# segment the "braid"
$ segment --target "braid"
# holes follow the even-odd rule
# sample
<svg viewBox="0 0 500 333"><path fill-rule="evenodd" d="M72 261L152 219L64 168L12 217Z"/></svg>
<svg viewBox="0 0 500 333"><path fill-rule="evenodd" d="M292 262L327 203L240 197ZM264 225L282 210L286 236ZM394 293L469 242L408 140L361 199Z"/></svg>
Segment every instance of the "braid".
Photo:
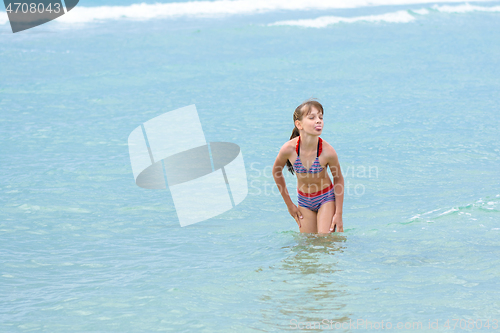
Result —
<svg viewBox="0 0 500 333"><path fill-rule="evenodd" d="M299 131L297 127L294 127L294 128L291 135L290 140L296 137L300 136L300 135ZM293 175L294 173L293 167L290 161L288 159L286 163L289 172Z"/></svg>

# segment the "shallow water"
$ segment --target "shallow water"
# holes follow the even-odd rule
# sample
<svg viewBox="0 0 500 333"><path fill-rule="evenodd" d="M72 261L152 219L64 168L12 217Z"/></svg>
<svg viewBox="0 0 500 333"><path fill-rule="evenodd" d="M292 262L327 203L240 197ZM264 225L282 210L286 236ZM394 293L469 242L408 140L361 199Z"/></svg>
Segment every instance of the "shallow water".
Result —
<svg viewBox="0 0 500 333"><path fill-rule="evenodd" d="M439 321L438 331L445 331L445 320L500 320L499 308L500 162L499 110L500 66L500 12L472 11L450 14L430 4L299 11L281 11L210 18L189 17L132 21L126 19L79 23L54 22L14 35L7 24L0 25L0 55L1 201L0 322L2 331L74 331L275 332L293 330L297 322L339 321L345 323L366 320L376 323L422 322L422 331L429 331L429 322ZM247 171L249 194L240 205L217 217L181 229L169 190L145 190L134 185L126 140L133 129L153 117L189 104L196 104L207 141L230 141L240 145ZM278 151L291 134L293 109L308 97L318 97L325 109L325 126L321 137L336 148L346 181L343 234L301 235L276 189L270 170ZM267 24L322 16L363 17L425 8L429 13L404 23L355 21L318 28ZM294 202L296 180L288 173L287 182ZM493 9L499 2L475 4ZM360 326L345 331L375 330Z"/></svg>

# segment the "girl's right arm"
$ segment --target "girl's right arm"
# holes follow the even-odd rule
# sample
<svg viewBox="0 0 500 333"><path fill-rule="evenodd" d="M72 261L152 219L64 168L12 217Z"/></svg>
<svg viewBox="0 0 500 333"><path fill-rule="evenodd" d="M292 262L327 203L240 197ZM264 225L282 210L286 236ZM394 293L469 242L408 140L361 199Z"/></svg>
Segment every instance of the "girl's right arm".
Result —
<svg viewBox="0 0 500 333"><path fill-rule="evenodd" d="M287 206L288 210L291 215L296 221L300 229L301 226L300 221L303 217L298 208L292 201L287 190L286 183L285 179L282 173L283 168L286 166L286 163L290 156L294 148L288 144L285 144L280 150L273 166L273 177L284 200Z"/></svg>

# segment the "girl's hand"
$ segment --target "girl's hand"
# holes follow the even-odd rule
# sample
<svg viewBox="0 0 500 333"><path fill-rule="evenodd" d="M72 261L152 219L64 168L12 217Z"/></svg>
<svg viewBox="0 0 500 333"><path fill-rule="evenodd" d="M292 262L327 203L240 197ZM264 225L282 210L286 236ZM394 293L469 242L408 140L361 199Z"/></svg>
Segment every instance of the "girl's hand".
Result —
<svg viewBox="0 0 500 333"><path fill-rule="evenodd" d="M297 206L293 205L288 206L288 210L290 214L296 221L299 227L300 229L301 227L300 219L303 219L302 213L300 211Z"/></svg>
<svg viewBox="0 0 500 333"><path fill-rule="evenodd" d="M331 226L330 228L330 232L343 232L343 226L342 215L335 214L332 220Z"/></svg>

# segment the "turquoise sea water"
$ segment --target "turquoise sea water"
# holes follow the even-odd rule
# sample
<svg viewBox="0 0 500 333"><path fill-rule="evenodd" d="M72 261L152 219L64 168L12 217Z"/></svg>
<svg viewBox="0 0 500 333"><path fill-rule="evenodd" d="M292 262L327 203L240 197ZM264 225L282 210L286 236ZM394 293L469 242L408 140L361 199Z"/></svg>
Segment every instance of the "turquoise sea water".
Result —
<svg viewBox="0 0 500 333"><path fill-rule="evenodd" d="M422 323L422 328L407 331L445 331L445 320L463 319L456 331L470 331L464 320L489 320L491 332L500 315L499 289L500 201L500 12L471 11L462 13L440 12L428 4L332 10L281 11L210 18L189 17L135 21L123 19L70 24L54 22L13 35L8 24L0 25L0 331L5 332L43 331L50 332L278 332L292 330L301 322L320 322L324 319L350 323L365 319L374 323ZM247 171L249 194L239 206L217 217L181 229L169 190L145 190L135 185L126 140L133 129L154 116L195 103L207 141L230 141L240 145ZM325 127L321 137L336 148L345 178L344 233L325 236L301 234L276 189L270 170L278 151L291 134L294 108L308 97L317 97L325 109ZM405 23L356 21L319 28L267 24L323 16L358 17L424 8L429 12ZM287 181L294 202L296 180L288 173ZM337 331L377 331L362 325ZM439 327L431 330L427 323L438 320ZM481 3L483 7L498 6L499 2Z"/></svg>

